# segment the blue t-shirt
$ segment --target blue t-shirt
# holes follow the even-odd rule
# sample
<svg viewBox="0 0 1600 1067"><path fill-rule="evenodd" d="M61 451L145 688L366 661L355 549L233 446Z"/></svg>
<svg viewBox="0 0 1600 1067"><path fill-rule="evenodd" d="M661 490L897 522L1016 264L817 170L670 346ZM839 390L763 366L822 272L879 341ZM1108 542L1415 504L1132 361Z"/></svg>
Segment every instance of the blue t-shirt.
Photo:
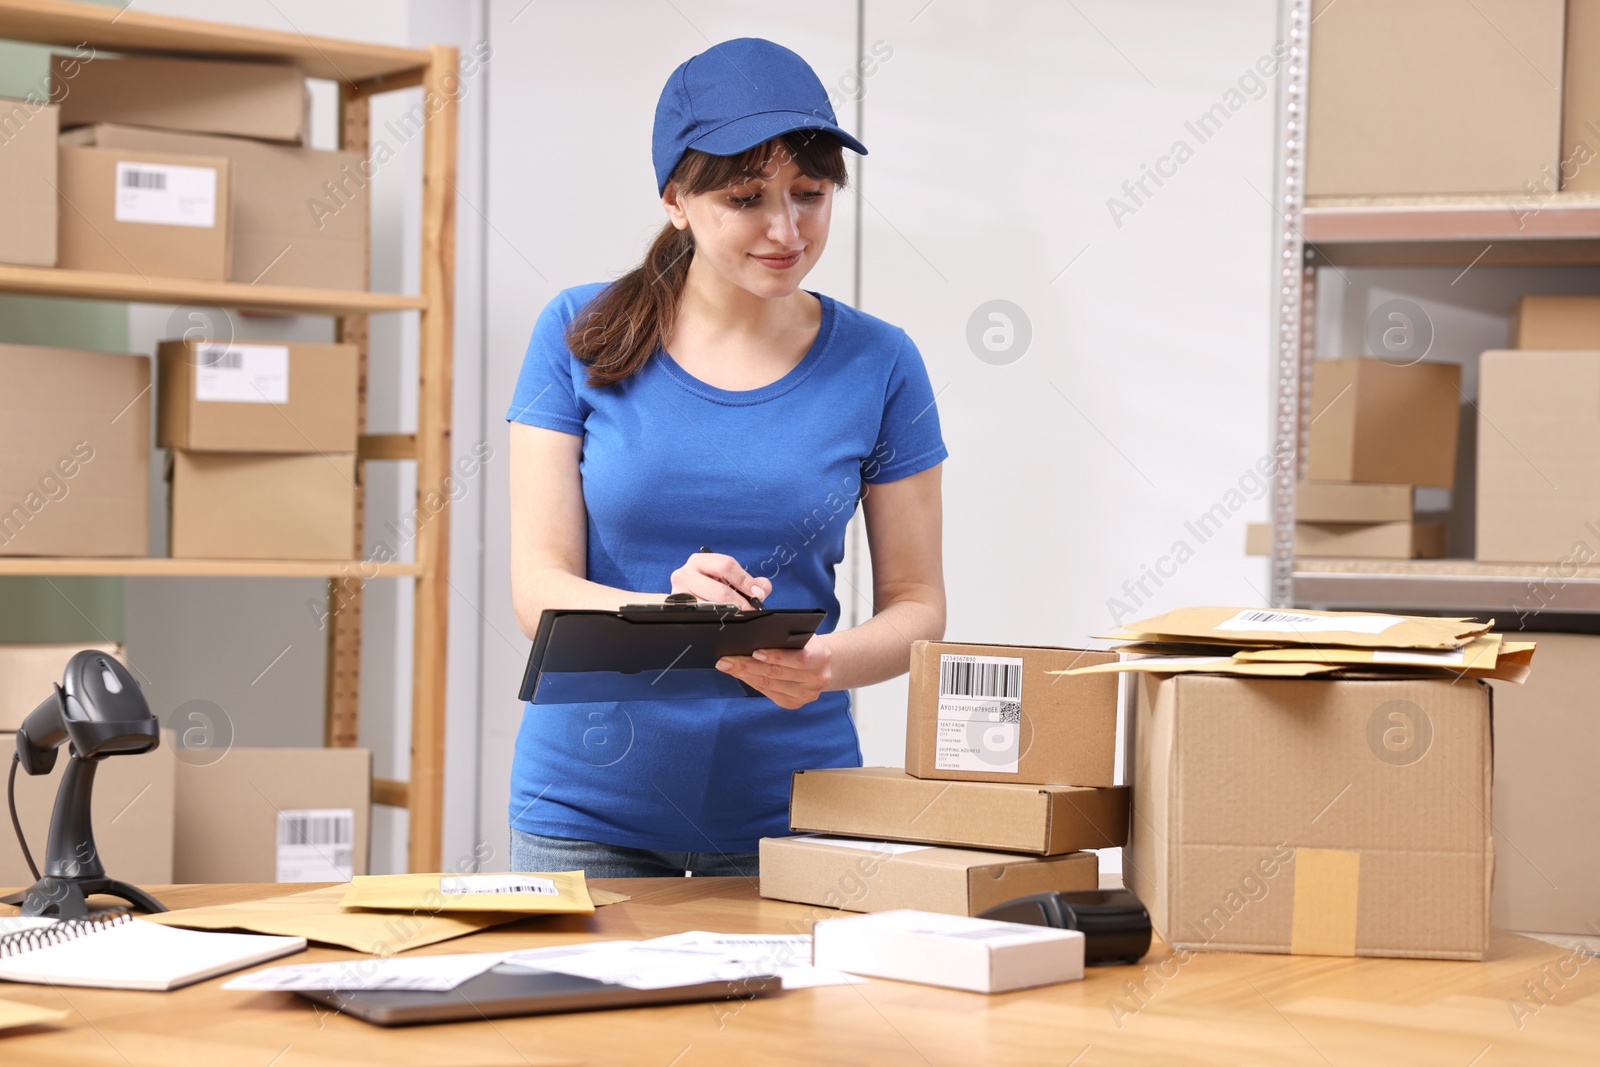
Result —
<svg viewBox="0 0 1600 1067"><path fill-rule="evenodd" d="M627 381L599 389L586 384L588 369L563 341L569 322L607 283L565 289L546 306L536 323L507 419L583 436L580 469L587 516L587 580L638 592L669 593L671 573L703 544L735 558L752 574L772 579L769 608L827 608L820 632L832 632L840 619L833 568L843 558L845 530L866 484L894 481L930 468L946 458L932 389L919 352L903 330L818 293L823 315L817 337L798 365L779 380L759 389L731 392L694 379L661 348ZM513 763L510 822L525 832L667 851L752 852L760 837L787 834L790 777L794 770L861 765L847 691L831 691L799 709L785 709L765 697L525 705Z"/></svg>

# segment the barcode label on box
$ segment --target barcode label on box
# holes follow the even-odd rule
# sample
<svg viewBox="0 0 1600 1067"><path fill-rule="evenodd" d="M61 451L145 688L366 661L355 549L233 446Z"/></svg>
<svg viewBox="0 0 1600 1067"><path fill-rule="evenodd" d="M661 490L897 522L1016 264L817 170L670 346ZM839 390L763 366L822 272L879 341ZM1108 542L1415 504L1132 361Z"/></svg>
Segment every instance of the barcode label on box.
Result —
<svg viewBox="0 0 1600 1067"><path fill-rule="evenodd" d="M354 813L353 809L302 809L278 811L276 880L280 882L347 882L353 877Z"/></svg>
<svg viewBox="0 0 1600 1067"><path fill-rule="evenodd" d="M1018 773L1023 665L1022 658L953 654L940 654L938 724L934 767L943 770Z"/></svg>
<svg viewBox="0 0 1600 1067"><path fill-rule="evenodd" d="M227 344L206 342L194 347L195 376L194 397L195 401L285 404L289 401L289 348L281 345Z"/></svg>
<svg viewBox="0 0 1600 1067"><path fill-rule="evenodd" d="M1332 617L1266 610L1244 610L1214 627L1220 631L1254 631L1293 634L1324 633L1338 631L1377 635L1405 620L1389 615L1353 615Z"/></svg>
<svg viewBox="0 0 1600 1067"><path fill-rule="evenodd" d="M215 168L117 161L114 218L119 222L211 228L217 223L217 172Z"/></svg>
<svg viewBox="0 0 1600 1067"><path fill-rule="evenodd" d="M486 894L532 894L558 896L561 890L549 879L520 875L463 875L442 877L440 881L440 893L444 895Z"/></svg>

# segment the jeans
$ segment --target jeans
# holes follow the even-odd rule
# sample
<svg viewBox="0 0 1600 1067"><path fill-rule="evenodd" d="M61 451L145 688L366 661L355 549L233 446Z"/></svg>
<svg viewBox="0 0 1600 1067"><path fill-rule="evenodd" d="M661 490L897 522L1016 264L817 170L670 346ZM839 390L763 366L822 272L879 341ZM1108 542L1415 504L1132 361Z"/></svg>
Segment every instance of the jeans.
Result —
<svg viewBox="0 0 1600 1067"><path fill-rule="evenodd" d="M660 851L527 833L513 826L510 830L510 868L517 872L543 872L583 870L588 878L643 877L682 877L686 875L755 877L758 873L758 853Z"/></svg>

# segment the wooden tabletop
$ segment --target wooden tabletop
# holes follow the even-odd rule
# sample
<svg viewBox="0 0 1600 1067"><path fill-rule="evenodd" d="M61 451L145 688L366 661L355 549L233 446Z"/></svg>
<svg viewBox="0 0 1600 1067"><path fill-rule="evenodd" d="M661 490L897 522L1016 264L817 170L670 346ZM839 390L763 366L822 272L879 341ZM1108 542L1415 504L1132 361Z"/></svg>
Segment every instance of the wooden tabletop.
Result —
<svg viewBox="0 0 1600 1067"><path fill-rule="evenodd" d="M289 993L222 992L220 978L167 994L0 984L0 996L69 1011L65 1024L0 1033L0 1065L139 1067L196 1064L250 1067L603 1064L679 1067L732 1064L933 1065L1049 1064L1074 1067L1114 1064L1302 1064L1318 1067L1394 1063L1463 1067L1600 1063L1600 961L1515 934L1496 932L1484 963L1222 954L1174 955L1159 945L1139 966L1091 968L1086 980L994 997L888 981L796 991L745 1003L683 1005L389 1029L337 1015ZM416 950L416 954L504 950L598 938L642 938L690 930L789 933L834 912L761 899L746 879L595 880L633 898L586 916L530 920ZM173 908L280 895L282 885L152 887ZM350 951L314 947L293 963L354 958Z"/></svg>

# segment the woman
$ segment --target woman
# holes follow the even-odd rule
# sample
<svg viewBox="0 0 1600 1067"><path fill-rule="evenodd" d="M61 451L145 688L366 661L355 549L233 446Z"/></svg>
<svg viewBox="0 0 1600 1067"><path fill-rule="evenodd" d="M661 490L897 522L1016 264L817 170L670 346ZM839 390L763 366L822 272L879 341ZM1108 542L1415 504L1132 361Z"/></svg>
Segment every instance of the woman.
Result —
<svg viewBox="0 0 1600 1067"><path fill-rule="evenodd" d="M544 608L614 609L680 592L744 607L827 608L826 620L804 648L766 650L717 664L761 697L526 706L513 764L511 869L522 871L585 869L591 877L755 873L757 840L785 833L791 772L861 764L847 692L907 671L911 641L942 637L945 609L941 557L940 463L947 456L921 355L902 330L799 286L826 246L833 196L847 182L841 147L867 150L838 127L821 82L800 56L767 40L741 39L715 46L674 71L657 106L653 150L658 187L668 220L640 267L616 281L565 289L539 315L510 410L512 581L518 623L531 638ZM858 498L864 510L873 570L873 617L841 632L833 572Z"/></svg>

